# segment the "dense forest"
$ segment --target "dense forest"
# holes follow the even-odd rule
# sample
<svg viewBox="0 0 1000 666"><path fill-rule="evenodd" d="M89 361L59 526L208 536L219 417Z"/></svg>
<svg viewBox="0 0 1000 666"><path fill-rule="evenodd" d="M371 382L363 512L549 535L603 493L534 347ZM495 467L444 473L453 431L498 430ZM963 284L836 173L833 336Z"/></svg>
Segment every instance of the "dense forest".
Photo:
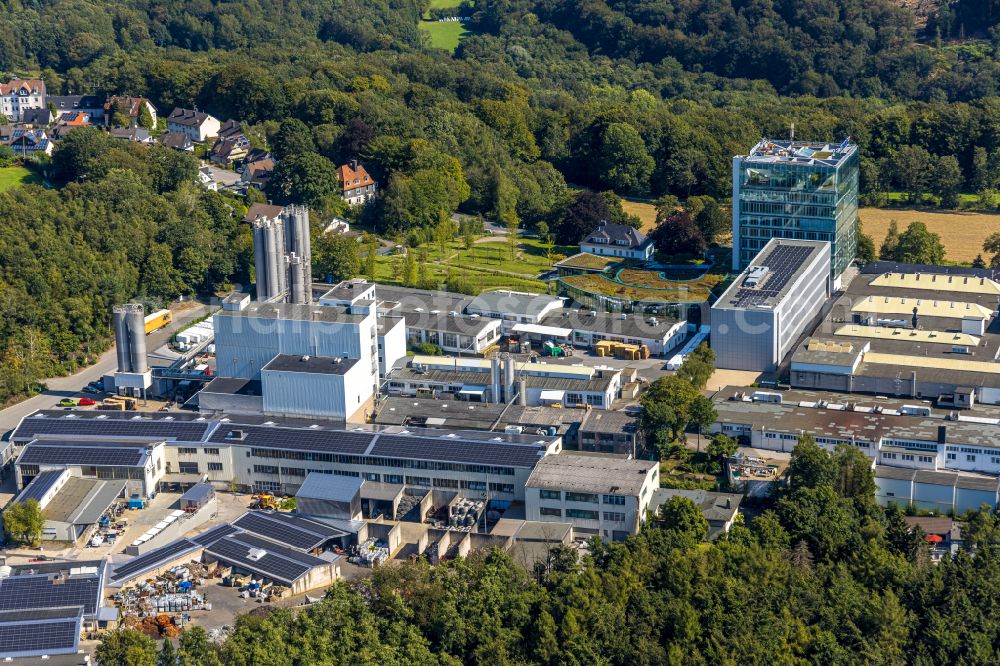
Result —
<svg viewBox="0 0 1000 666"><path fill-rule="evenodd" d="M586 555L560 545L528 572L499 550L431 567L421 562L378 568L368 580L334 585L324 600L306 609L256 612L238 619L234 633L219 647L210 643L196 630L158 657L154 641L129 631L111 638L96 654L102 664L144 666L159 663L294 666L317 664L479 664L600 665L799 664L874 665L991 664L1000 661L999 553L995 545L1000 527L991 512L972 514L964 535L970 550L932 565L922 533L908 529L901 511L875 505L871 467L865 455L850 446L831 454L806 440L796 449L790 468L791 486L782 492L774 507L712 545L703 542L708 526L699 509L685 497L665 503L657 525L620 544L591 543Z"/></svg>

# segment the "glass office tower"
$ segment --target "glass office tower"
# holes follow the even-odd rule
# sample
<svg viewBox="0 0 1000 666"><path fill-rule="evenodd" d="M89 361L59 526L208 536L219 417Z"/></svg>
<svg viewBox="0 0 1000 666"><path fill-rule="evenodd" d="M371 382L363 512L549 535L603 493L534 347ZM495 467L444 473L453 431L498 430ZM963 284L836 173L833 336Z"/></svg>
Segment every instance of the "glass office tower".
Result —
<svg viewBox="0 0 1000 666"><path fill-rule="evenodd" d="M793 141L778 141L762 139L747 156L735 156L733 163L733 270L742 271L771 238L827 241L831 243L831 275L835 282L856 255L858 219L858 184L859 162L857 146L848 139L839 145Z"/></svg>

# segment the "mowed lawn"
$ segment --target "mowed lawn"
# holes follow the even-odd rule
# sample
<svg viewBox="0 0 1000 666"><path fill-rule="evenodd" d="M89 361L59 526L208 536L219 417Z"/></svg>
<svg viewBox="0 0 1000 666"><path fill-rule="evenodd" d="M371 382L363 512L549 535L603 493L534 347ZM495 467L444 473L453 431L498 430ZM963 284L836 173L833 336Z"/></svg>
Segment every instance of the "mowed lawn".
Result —
<svg viewBox="0 0 1000 666"><path fill-rule="evenodd" d="M456 21L421 21L418 28L428 34L431 47L442 49L453 52L464 37L474 34L466 28L464 23Z"/></svg>
<svg viewBox="0 0 1000 666"><path fill-rule="evenodd" d="M42 180L38 175L26 168L18 166L0 168L0 192L5 191L14 187L25 184L41 184Z"/></svg>
<svg viewBox="0 0 1000 666"><path fill-rule="evenodd" d="M864 232L872 237L877 250L885 238L890 222L895 219L901 233L910 222L918 221L923 222L931 232L939 235L945 248L945 257L947 261L968 263L974 260L977 254L982 253L982 243L990 233L1000 232L1000 214L969 212L862 208L859 213Z"/></svg>

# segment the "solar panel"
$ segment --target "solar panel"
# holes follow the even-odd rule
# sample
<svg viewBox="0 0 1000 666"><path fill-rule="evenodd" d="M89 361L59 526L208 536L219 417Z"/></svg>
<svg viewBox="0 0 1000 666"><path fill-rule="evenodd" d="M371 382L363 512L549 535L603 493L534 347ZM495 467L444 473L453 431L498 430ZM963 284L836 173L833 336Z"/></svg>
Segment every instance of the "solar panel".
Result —
<svg viewBox="0 0 1000 666"><path fill-rule="evenodd" d="M533 468L539 458L542 448L538 446L513 444L505 442L477 442L461 439L453 441L448 440L383 434L378 439L370 454L374 456L491 465Z"/></svg>
<svg viewBox="0 0 1000 666"><path fill-rule="evenodd" d="M33 499L40 501L45 494L56 482L63 474L65 470L52 470L39 473L21 492L15 500L21 502Z"/></svg>
<svg viewBox="0 0 1000 666"><path fill-rule="evenodd" d="M762 284L762 288L744 288L738 289L732 303L736 307L749 307L765 304L768 300L777 296L815 249L811 246L789 245L775 245L765 258L758 261L758 265L767 266L768 272L767 277Z"/></svg>
<svg viewBox="0 0 1000 666"><path fill-rule="evenodd" d="M7 578L0 581L0 610L18 610L45 607L83 606L85 615L93 615L96 611L97 604L101 589L99 576L93 575L60 579L41 575L36 576L19 576Z"/></svg>
<svg viewBox="0 0 1000 666"><path fill-rule="evenodd" d="M138 574L155 568L165 563L183 556L187 552L192 552L201 546L191 540L182 538L137 557L121 565L114 568L111 577L116 582L133 577Z"/></svg>
<svg viewBox="0 0 1000 666"><path fill-rule="evenodd" d="M248 538L249 544L239 540L248 535L233 535L219 540L206 548L206 552L228 563L290 586L296 580L306 573L314 566L326 564L323 560L302 554L261 539ZM261 550L264 554L256 558L251 558L251 550Z"/></svg>
<svg viewBox="0 0 1000 666"><path fill-rule="evenodd" d="M308 550L317 547L330 538L330 534L321 534L257 512L249 512L238 519L232 524L241 529L262 536L301 550Z"/></svg>
<svg viewBox="0 0 1000 666"><path fill-rule="evenodd" d="M80 619L71 619L36 623L0 623L0 655L7 656L12 655L29 656L75 652L80 634Z"/></svg>
<svg viewBox="0 0 1000 666"><path fill-rule="evenodd" d="M52 619L64 619L77 618L82 615L82 608L78 606L66 606L68 607L46 608L39 608L22 610L0 611L0 623L4 623L24 621L38 621Z"/></svg>
<svg viewBox="0 0 1000 666"><path fill-rule="evenodd" d="M239 531L238 529L229 524L224 524L215 527L193 537L190 540L202 546L207 546L222 538Z"/></svg>
<svg viewBox="0 0 1000 666"><path fill-rule="evenodd" d="M146 449L137 447L108 447L52 446L35 443L27 445L18 459L18 464L54 464L108 466L138 466L142 464L146 455Z"/></svg>
<svg viewBox="0 0 1000 666"><path fill-rule="evenodd" d="M197 422L118 418L44 417L33 416L24 419L11 437L19 440L40 435L76 435L110 437L143 437L157 439L174 439L184 441L201 441L212 422Z"/></svg>
<svg viewBox="0 0 1000 666"><path fill-rule="evenodd" d="M364 453L375 436L374 433L337 430L310 430L299 428L287 428L268 426L254 426L225 424L215 430L210 439L213 443L237 443L254 447L323 452L356 455ZM235 440L226 436L232 431L242 431L243 440Z"/></svg>

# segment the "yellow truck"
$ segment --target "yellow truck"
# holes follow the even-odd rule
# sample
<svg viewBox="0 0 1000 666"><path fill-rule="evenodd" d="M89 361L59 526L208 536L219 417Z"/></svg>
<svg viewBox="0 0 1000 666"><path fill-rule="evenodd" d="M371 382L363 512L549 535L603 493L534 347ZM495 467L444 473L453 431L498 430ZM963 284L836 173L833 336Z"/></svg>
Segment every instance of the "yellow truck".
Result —
<svg viewBox="0 0 1000 666"><path fill-rule="evenodd" d="M144 320L145 324L145 334L148 335L168 325L172 320L172 314L170 310L163 309L146 316Z"/></svg>

